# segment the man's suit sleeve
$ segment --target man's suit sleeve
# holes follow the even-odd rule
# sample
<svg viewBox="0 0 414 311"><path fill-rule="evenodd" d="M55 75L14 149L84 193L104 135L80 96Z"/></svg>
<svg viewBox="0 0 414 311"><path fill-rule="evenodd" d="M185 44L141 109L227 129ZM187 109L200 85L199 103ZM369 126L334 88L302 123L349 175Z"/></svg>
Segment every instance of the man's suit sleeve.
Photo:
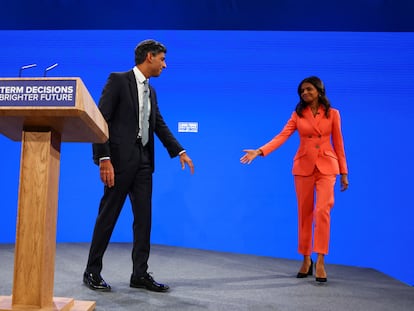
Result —
<svg viewBox="0 0 414 311"><path fill-rule="evenodd" d="M111 116L117 101L117 90L119 90L118 83L115 73L111 73L102 92L99 102L98 107L109 127L111 120ZM99 165L99 159L103 157L110 157L109 139L107 142L101 144L97 143L92 144L93 154L93 160L95 164Z"/></svg>
<svg viewBox="0 0 414 311"><path fill-rule="evenodd" d="M155 104L154 106L156 110L155 113L155 126L154 131L157 136L167 150L171 158L178 156L179 153L184 150L184 149L177 140L169 129L160 112L157 102L155 90L151 90L155 100Z"/></svg>

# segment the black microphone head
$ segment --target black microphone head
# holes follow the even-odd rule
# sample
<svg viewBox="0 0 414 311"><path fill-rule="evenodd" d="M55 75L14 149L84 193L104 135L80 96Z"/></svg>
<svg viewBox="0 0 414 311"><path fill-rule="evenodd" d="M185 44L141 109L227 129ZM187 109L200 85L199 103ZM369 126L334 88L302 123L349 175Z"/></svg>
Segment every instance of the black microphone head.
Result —
<svg viewBox="0 0 414 311"><path fill-rule="evenodd" d="M51 70L57 66L58 66L58 63L56 63L48 67L44 70L44 77L46 77L47 72Z"/></svg>
<svg viewBox="0 0 414 311"><path fill-rule="evenodd" d="M37 66L37 64L31 64L29 65L25 65L20 68L19 73L19 77L21 77L22 71L26 69L32 68Z"/></svg>

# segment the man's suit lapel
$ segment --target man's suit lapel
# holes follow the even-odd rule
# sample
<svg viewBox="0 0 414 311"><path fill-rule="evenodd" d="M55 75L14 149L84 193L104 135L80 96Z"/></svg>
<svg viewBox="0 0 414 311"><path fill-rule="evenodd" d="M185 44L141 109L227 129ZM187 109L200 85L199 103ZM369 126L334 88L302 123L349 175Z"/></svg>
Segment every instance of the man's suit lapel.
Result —
<svg viewBox="0 0 414 311"><path fill-rule="evenodd" d="M151 85L149 85L150 93L150 103L151 107L149 125L150 123L150 131L154 124L155 124L156 112L155 92Z"/></svg>
<svg viewBox="0 0 414 311"><path fill-rule="evenodd" d="M138 101L138 93L137 84L134 73L132 70L128 72L129 88L132 100L133 109L134 109L137 120L139 120Z"/></svg>

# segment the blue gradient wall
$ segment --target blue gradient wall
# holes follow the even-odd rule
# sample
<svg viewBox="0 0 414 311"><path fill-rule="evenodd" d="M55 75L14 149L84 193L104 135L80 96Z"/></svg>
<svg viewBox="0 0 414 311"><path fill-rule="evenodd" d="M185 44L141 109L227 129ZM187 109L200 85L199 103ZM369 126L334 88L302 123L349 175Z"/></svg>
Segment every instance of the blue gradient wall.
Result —
<svg viewBox="0 0 414 311"><path fill-rule="evenodd" d="M103 0L40 0L36 1L26 0L18 0L8 1L4 0L1 4L2 15L0 21L0 29L17 29L21 30L48 29L143 29L204 30L261 30L364 31L372 32L385 31L414 31L414 23L411 15L414 10L414 2L410 0L352 0L342 1L320 0L309 1L301 0L292 1L288 0L196 0L123 0L119 1Z"/></svg>
<svg viewBox="0 0 414 311"><path fill-rule="evenodd" d="M0 41L8 47L0 51L0 77L16 77L21 64L37 63L38 67L26 70L23 76L42 76L44 68L54 63L60 63L48 76L76 76L82 79L97 103L109 72L128 70L133 67L133 50L137 42L144 38L155 38L167 44L167 69L160 78L150 80L157 90L161 112L177 137L187 149L196 166L195 176L181 170L177 159L171 160L161 145L157 144L152 243L297 259L297 229L296 202L290 166L299 140L296 135L269 157L258 160L249 166L243 166L238 162L244 148L256 148L273 137L284 125L298 100L296 90L298 82L306 76L317 74L325 81L328 95L334 106L341 110L344 136L350 171L350 189L344 193L337 192L332 218L331 252L326 262L371 267L409 284L414 284L414 275L411 264L414 230L412 226L411 177L414 172L411 164L413 111L410 104L414 99L412 88L414 61L414 33L255 31L162 31L116 30L109 31L78 30L42 31L0 31ZM102 189L97 167L92 163L91 145L87 143L64 143L62 147L57 242L89 242ZM0 182L1 196L0 243L14 243L20 152L20 144L0 135L2 172ZM111 241L131 242L131 211L127 201ZM176 124L181 121L199 121L199 133L178 133Z"/></svg>

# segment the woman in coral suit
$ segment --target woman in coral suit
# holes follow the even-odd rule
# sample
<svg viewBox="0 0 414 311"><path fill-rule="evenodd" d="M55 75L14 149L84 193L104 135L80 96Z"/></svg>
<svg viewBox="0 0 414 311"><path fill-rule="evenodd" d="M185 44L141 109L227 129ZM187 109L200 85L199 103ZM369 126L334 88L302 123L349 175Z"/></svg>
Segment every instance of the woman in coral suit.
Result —
<svg viewBox="0 0 414 311"><path fill-rule="evenodd" d="M330 211L334 203L334 187L337 175L341 174L341 191L348 189L348 173L343 141L339 111L331 107L329 100L326 96L323 83L318 77L312 76L301 81L298 87L298 93L300 100L283 130L270 141L258 149L244 149L245 154L239 160L244 164L249 164L258 156L266 156L279 147L297 130L300 137L300 145L294 158L292 173L293 173L298 205L298 252L303 255L303 263L297 275L298 278L303 278L313 274L313 262L311 256L312 252L317 253L317 260L315 266L315 281L320 282L327 282L327 274L325 269L324 258L328 251L330 232ZM313 230L313 246L312 243L312 228Z"/></svg>

